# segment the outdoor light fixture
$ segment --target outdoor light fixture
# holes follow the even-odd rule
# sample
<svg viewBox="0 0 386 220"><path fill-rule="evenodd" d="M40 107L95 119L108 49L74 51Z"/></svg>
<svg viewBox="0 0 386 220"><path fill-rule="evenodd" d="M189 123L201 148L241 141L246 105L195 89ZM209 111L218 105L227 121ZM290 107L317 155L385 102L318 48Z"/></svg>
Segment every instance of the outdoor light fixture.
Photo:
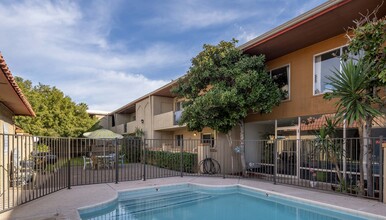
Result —
<svg viewBox="0 0 386 220"><path fill-rule="evenodd" d="M144 119L141 119L141 123L143 124L144 123Z"/></svg>
<svg viewBox="0 0 386 220"><path fill-rule="evenodd" d="M193 136L197 136L197 134L198 133L194 132Z"/></svg>

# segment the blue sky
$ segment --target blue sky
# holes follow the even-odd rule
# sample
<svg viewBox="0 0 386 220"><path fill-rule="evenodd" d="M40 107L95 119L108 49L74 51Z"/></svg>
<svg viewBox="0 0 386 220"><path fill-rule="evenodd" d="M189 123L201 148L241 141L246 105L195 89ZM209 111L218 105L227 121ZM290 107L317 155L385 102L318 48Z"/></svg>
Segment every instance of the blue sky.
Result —
<svg viewBox="0 0 386 220"><path fill-rule="evenodd" d="M48 1L40 0L22 1L6 0L0 2L0 49L13 74L31 80L34 84L41 83L57 87L76 102L84 102L93 110L111 111L185 74L190 65L190 60L201 51L203 44L216 44L222 40L238 39L241 44L325 2L324 0L190 0L142 0Z"/></svg>

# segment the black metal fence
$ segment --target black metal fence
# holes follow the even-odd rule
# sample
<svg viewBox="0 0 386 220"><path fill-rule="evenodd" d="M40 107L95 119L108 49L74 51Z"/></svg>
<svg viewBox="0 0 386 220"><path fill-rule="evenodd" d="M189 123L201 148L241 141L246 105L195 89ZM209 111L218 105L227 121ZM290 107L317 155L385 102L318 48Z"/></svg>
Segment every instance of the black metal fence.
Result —
<svg viewBox="0 0 386 220"><path fill-rule="evenodd" d="M315 189L325 190L382 200L383 180L382 138L370 138L362 141L365 148L371 150L371 161L364 161L367 166L371 166L370 175L365 168L364 177L364 187L360 187L360 139L300 140L263 140L253 141L249 140L232 142L213 140L162 140L133 138L113 139L106 140L100 139L39 137L15 135L0 135L1 158L0 167L0 213L16 206L65 188L80 185L118 182L178 176L214 176L228 178L254 178L281 184L290 184ZM366 159L369 151L363 154Z"/></svg>
<svg viewBox="0 0 386 220"><path fill-rule="evenodd" d="M383 202L383 150L382 146L385 142L382 137L362 139L356 138L336 139L320 140L316 139L308 140L276 140L245 142L246 145L252 145L255 153L255 160L251 162L247 162L247 171L248 175L274 182L274 183L287 184L323 190L376 199ZM363 157L365 162L361 163L360 151L361 141L364 148ZM360 170L362 163L364 168L363 173L363 184L361 184L360 177ZM367 155L371 155L370 160L368 159Z"/></svg>

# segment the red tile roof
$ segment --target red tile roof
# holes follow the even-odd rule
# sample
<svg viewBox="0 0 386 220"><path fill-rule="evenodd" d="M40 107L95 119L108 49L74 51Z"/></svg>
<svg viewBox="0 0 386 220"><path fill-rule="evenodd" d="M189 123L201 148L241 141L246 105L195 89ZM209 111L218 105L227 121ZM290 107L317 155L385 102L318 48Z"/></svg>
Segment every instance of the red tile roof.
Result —
<svg viewBox="0 0 386 220"><path fill-rule="evenodd" d="M29 116L36 116L34 111L33 111L32 107L26 98L17 84L12 74L7 65L3 56L0 51L0 68L5 75L5 76L8 81L9 85L11 85L11 86L20 99L22 103L27 109L30 114Z"/></svg>
<svg viewBox="0 0 386 220"><path fill-rule="evenodd" d="M312 117L308 118L305 122L302 122L300 126L300 130L304 131L313 130L318 130L325 125L326 121L326 118L333 118L334 116L334 114L326 114L321 117L317 118ZM373 127L376 128L381 127L385 127L386 125L386 116L384 116L380 117L374 118L373 123ZM346 128L356 128L358 127L357 123L354 122L352 125L346 125ZM343 123L339 123L335 126L338 128L343 128Z"/></svg>

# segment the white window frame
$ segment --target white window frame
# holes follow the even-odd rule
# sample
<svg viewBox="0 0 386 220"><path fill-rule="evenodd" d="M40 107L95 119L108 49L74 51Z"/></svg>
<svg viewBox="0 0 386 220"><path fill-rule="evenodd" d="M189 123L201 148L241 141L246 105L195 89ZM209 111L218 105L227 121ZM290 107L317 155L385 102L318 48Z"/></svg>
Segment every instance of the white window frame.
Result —
<svg viewBox="0 0 386 220"><path fill-rule="evenodd" d="M342 56L343 48L347 47L348 45L346 44L344 45L327 50L314 55L313 58L313 80L312 82L313 86L313 90L312 92L313 96L319 96L332 91L329 90L321 91L320 92L316 94L315 91L315 87L316 67L316 63L315 61L317 56L319 56L332 51L339 49L341 54L339 55ZM342 59L340 59L340 64L339 69L341 72L342 68ZM321 81L321 77L319 77L318 82L320 85Z"/></svg>
<svg viewBox="0 0 386 220"><path fill-rule="evenodd" d="M286 99L280 100L283 102L292 100L291 99L291 64L289 63L287 64L286 64L270 69L270 71L269 71L271 79L272 79L272 71L285 67L287 67L288 77L287 75L288 79L288 98Z"/></svg>

